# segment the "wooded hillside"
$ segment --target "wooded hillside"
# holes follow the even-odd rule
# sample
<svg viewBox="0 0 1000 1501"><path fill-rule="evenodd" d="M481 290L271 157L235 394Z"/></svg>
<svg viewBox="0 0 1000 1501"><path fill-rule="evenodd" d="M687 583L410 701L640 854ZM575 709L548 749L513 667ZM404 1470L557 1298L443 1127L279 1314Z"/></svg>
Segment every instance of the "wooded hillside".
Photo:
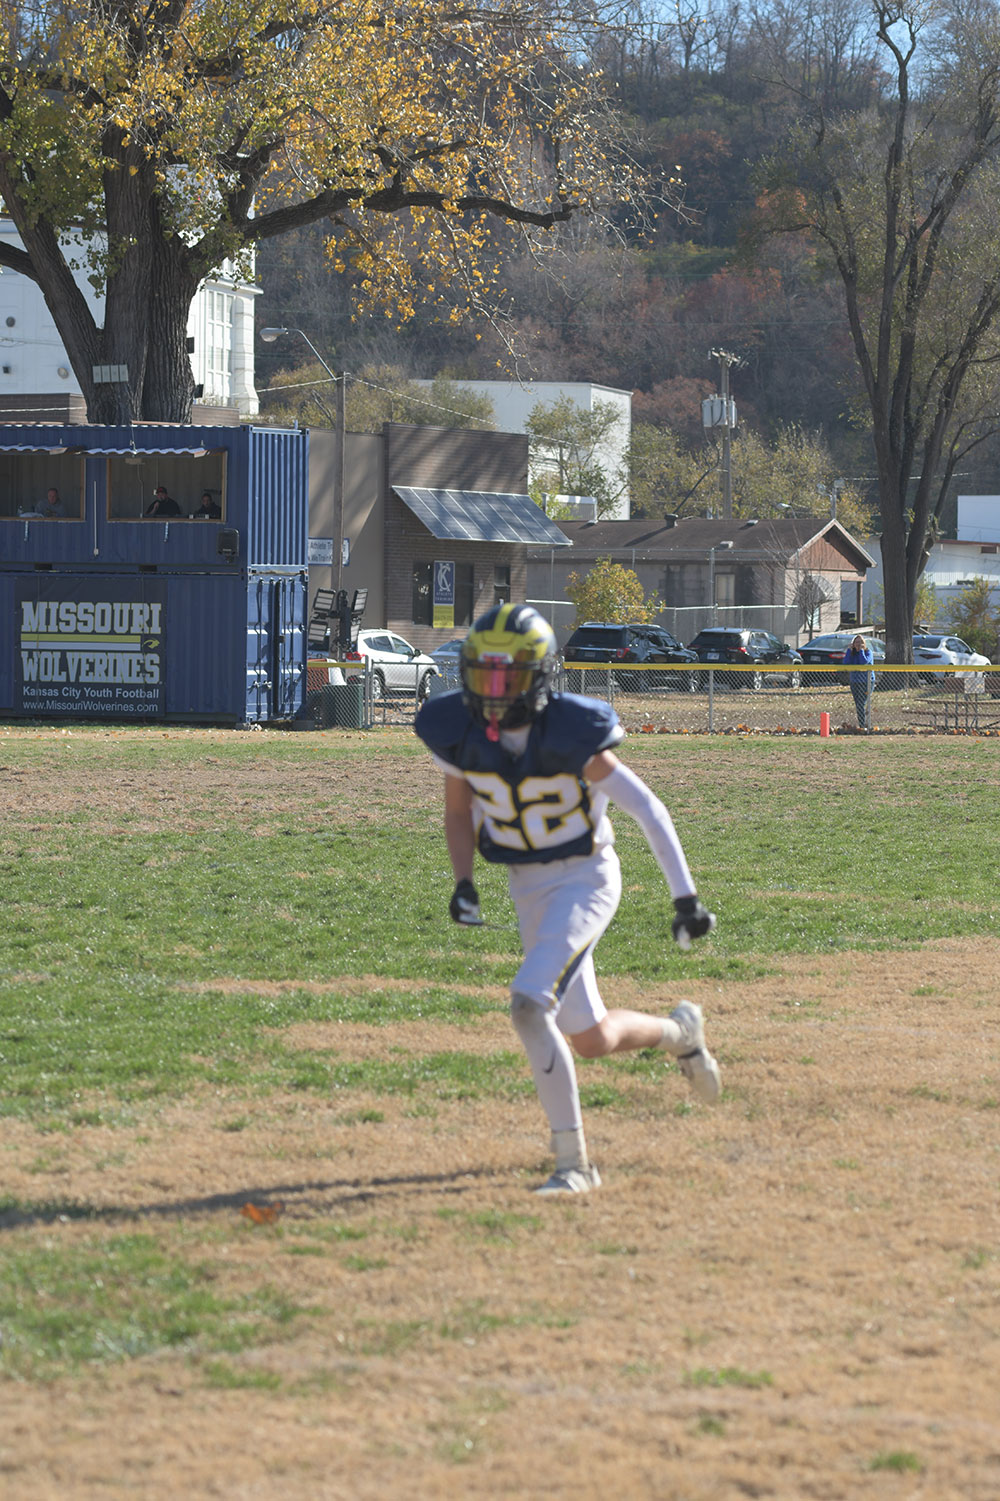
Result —
<svg viewBox="0 0 1000 1501"><path fill-rule="evenodd" d="M603 69L626 111L636 152L655 184L679 174L685 184L685 213L665 209L647 224L624 214L615 243L581 220L555 229L560 255L546 268L520 252L516 231L497 225L495 247L503 259L510 321L522 352L516 369L524 378L597 382L634 391L633 420L671 429L683 444L702 450L701 399L718 388L718 366L710 352L719 347L740 356L729 377L741 424L774 444L789 427L819 438L829 449L834 473L875 503L871 430L837 271L818 240L802 232L769 240L758 233L768 205L762 200L761 169L800 119L858 117L878 106L896 84L879 53L866 0L758 3L724 0L663 8L635 0L619 28L595 32L585 70ZM321 224L261 246L262 321L301 327L339 368L394 367L411 377L494 378L510 363L499 331L481 321L455 326L420 310L402 329L381 316L352 321L350 274L338 274L323 247L331 226ZM992 437L980 443L959 465L941 521L947 533L955 492L1000 490L1000 448ZM298 360L299 352L286 345L258 351L258 385Z"/></svg>

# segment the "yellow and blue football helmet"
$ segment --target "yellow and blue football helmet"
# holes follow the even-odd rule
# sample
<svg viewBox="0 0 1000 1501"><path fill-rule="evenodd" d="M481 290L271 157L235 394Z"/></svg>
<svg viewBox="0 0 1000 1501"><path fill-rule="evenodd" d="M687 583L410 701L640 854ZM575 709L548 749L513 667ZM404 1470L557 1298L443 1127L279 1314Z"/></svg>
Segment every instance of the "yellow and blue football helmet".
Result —
<svg viewBox="0 0 1000 1501"><path fill-rule="evenodd" d="M488 739L497 740L501 730L518 728L536 719L548 702L557 653L556 639L550 625L536 610L524 604L505 604L494 607L472 625L461 650L460 669L464 702L475 720L485 728Z"/></svg>

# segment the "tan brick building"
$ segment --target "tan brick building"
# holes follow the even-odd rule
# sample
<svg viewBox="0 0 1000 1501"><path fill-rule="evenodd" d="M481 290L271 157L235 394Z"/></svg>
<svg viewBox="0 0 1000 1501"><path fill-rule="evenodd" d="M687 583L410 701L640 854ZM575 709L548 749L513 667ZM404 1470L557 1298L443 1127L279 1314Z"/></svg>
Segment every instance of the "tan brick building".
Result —
<svg viewBox="0 0 1000 1501"><path fill-rule="evenodd" d="M571 551L571 543L527 495L528 440L523 434L386 424L380 434L346 434L341 483L337 434L323 430L310 433L310 530L314 555L332 553L332 561L310 563L310 599L318 588L368 590L363 626L392 628L425 650L464 633L475 618L498 602L526 598L528 543ZM441 603L440 579L450 580L451 603ZM342 514L337 502L342 488Z"/></svg>

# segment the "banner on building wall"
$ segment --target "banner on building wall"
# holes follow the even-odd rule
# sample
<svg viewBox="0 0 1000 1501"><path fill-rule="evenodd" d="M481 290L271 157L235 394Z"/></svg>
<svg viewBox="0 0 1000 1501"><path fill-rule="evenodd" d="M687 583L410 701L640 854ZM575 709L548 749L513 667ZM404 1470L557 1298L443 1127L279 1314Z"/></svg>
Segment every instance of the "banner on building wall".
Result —
<svg viewBox="0 0 1000 1501"><path fill-rule="evenodd" d="M111 579L87 580L51 578L43 581L37 577L19 581L16 590L17 631L14 706L27 714L136 718L160 716L164 710L164 641L165 585L152 580Z"/></svg>
<svg viewBox="0 0 1000 1501"><path fill-rule="evenodd" d="M454 629L455 597L455 562L434 561L433 570L433 624L435 628Z"/></svg>

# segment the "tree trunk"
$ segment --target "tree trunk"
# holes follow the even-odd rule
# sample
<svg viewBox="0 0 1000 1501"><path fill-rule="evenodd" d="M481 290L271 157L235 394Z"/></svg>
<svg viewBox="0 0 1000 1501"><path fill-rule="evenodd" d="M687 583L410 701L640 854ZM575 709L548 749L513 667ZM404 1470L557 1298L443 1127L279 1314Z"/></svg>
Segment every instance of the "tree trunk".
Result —
<svg viewBox="0 0 1000 1501"><path fill-rule="evenodd" d="M158 231L153 238L153 296L150 302L145 372L139 416L144 420L185 424L190 422L194 393L194 385L187 343L188 313L201 278L188 249L179 236Z"/></svg>
<svg viewBox="0 0 1000 1501"><path fill-rule="evenodd" d="M905 539L900 538L895 531L886 530L882 536L881 543L885 615L887 661L906 664L912 662L912 638L913 596L907 582Z"/></svg>
<svg viewBox="0 0 1000 1501"><path fill-rule="evenodd" d="M108 158L116 161L116 169L104 174L104 197L107 213L108 261L103 328L101 332L101 363L127 372L126 380L97 383L88 398L88 414L93 422L127 423L141 411L153 287L152 239L155 227L151 209L155 193L155 179L143 152L123 142L120 130L111 127L105 134L104 149Z"/></svg>
<svg viewBox="0 0 1000 1501"><path fill-rule="evenodd" d="M27 252L37 281L84 396L89 422L119 426L137 420L189 423L194 389L186 341L189 307L201 279L201 265L184 241L162 224L154 182L141 153L134 159L126 147L116 153L121 166L104 180L108 214L108 257L103 328L98 325L60 242L43 218L35 222L22 202L23 183L0 158L0 192Z"/></svg>
<svg viewBox="0 0 1000 1501"><path fill-rule="evenodd" d="M900 459L885 435L889 425L887 418L883 423L875 422L875 441L880 507L883 528L881 542L887 660L904 664L912 663L912 633L913 589L909 582L907 564L908 529L903 504L907 480L900 473Z"/></svg>

